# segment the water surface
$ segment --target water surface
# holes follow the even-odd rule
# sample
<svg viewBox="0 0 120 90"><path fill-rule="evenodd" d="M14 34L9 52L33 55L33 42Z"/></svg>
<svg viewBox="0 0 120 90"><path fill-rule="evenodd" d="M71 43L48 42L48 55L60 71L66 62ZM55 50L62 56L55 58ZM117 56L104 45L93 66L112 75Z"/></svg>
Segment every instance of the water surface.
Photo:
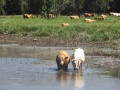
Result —
<svg viewBox="0 0 120 90"><path fill-rule="evenodd" d="M102 71L99 69L91 68L84 64L83 69L78 71L74 71L71 63L69 64L69 68L67 72L63 71L57 71L57 67L54 57L59 49L60 48L54 49L56 48L49 48L45 47L41 49L40 47L27 47L25 46L23 47L15 45L11 45L13 46L1 46L0 49L0 63L0 90L120 90L120 79L107 75L100 74L98 73ZM95 57L95 61L97 58L99 61L100 57ZM87 59L89 59L88 55L87 57L86 55ZM72 49L67 51L72 51Z"/></svg>

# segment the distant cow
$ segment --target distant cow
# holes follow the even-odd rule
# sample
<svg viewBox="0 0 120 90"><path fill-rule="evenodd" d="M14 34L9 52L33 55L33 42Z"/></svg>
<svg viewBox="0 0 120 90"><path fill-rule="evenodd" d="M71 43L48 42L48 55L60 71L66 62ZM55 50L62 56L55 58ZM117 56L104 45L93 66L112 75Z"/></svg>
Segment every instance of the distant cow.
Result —
<svg viewBox="0 0 120 90"><path fill-rule="evenodd" d="M48 14L48 17L51 18L55 17L54 14Z"/></svg>
<svg viewBox="0 0 120 90"><path fill-rule="evenodd" d="M69 17L72 19L80 19L80 17L76 15L72 16Z"/></svg>
<svg viewBox="0 0 120 90"><path fill-rule="evenodd" d="M23 18L32 18L34 16L31 14L23 14Z"/></svg>
<svg viewBox="0 0 120 90"><path fill-rule="evenodd" d="M66 51L62 50L60 51L59 51L56 57L56 61L58 69L59 70L63 69L63 70L67 71L68 69L68 65L70 61L70 57L68 53Z"/></svg>
<svg viewBox="0 0 120 90"><path fill-rule="evenodd" d="M99 17L95 17L96 20L103 20L106 19L100 16Z"/></svg>
<svg viewBox="0 0 120 90"><path fill-rule="evenodd" d="M74 70L78 70L78 69L82 68L82 64L85 60L85 57L84 50L80 48L77 49L76 48L73 54L71 59L73 67L74 67Z"/></svg>
<svg viewBox="0 0 120 90"><path fill-rule="evenodd" d="M117 16L119 17L120 15L120 13L110 12L110 15Z"/></svg>
<svg viewBox="0 0 120 90"><path fill-rule="evenodd" d="M69 26L69 24L67 23L62 23L62 26L67 27L65 26Z"/></svg>
<svg viewBox="0 0 120 90"><path fill-rule="evenodd" d="M94 17L94 13L84 13L85 17Z"/></svg>
<svg viewBox="0 0 120 90"><path fill-rule="evenodd" d="M89 19L85 19L86 22L89 23L95 22L96 20Z"/></svg>
<svg viewBox="0 0 120 90"><path fill-rule="evenodd" d="M108 16L107 15L101 14L100 17L103 17L104 19Z"/></svg>

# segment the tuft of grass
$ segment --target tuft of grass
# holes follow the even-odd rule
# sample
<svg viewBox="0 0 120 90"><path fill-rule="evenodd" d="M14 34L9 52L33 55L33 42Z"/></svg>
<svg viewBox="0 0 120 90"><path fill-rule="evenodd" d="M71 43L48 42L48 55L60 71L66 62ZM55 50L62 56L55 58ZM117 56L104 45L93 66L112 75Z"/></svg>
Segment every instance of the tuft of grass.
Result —
<svg viewBox="0 0 120 90"><path fill-rule="evenodd" d="M116 77L120 77L120 68L113 68L115 69L111 69L109 73L111 74L109 75L112 75Z"/></svg>

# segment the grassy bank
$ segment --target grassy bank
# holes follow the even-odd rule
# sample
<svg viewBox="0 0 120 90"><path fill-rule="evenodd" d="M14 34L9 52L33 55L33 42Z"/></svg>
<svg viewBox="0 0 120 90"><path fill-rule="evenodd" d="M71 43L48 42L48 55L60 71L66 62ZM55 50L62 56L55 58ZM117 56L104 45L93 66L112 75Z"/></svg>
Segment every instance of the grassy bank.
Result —
<svg viewBox="0 0 120 90"><path fill-rule="evenodd" d="M120 78L120 67L116 67L118 68L113 68L109 70L106 72L101 73L101 74L110 75L114 77L116 77Z"/></svg>
<svg viewBox="0 0 120 90"><path fill-rule="evenodd" d="M19 36L34 36L45 37L60 38L64 39L65 38L71 38L78 39L80 41L99 41L114 40L118 40L120 37L120 17L108 16L105 20L93 22L94 23L87 23L84 21L85 17L81 17L80 20L74 20L69 18L71 17L65 16L61 16L57 18L48 19L39 17L34 17L31 19L23 19L23 17L21 16L1 16L0 19L0 34L6 33L11 34L17 34ZM61 24L63 23L68 23L71 24L67 27L63 27ZM94 19L93 17L92 19Z"/></svg>
<svg viewBox="0 0 120 90"><path fill-rule="evenodd" d="M110 70L109 74L115 76L116 77L120 77L120 68L113 68L115 69Z"/></svg>

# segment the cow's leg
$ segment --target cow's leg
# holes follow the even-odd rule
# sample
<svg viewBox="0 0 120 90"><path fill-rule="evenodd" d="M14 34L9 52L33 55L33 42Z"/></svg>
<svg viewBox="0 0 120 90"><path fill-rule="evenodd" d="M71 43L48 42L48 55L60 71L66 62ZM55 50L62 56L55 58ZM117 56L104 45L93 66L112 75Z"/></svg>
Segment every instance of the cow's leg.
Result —
<svg viewBox="0 0 120 90"><path fill-rule="evenodd" d="M80 66L79 68L82 69L82 63L81 61Z"/></svg>
<svg viewBox="0 0 120 90"><path fill-rule="evenodd" d="M67 71L68 69L68 65L64 65L64 70Z"/></svg>
<svg viewBox="0 0 120 90"><path fill-rule="evenodd" d="M62 68L61 65L57 64L58 70L60 70Z"/></svg>

